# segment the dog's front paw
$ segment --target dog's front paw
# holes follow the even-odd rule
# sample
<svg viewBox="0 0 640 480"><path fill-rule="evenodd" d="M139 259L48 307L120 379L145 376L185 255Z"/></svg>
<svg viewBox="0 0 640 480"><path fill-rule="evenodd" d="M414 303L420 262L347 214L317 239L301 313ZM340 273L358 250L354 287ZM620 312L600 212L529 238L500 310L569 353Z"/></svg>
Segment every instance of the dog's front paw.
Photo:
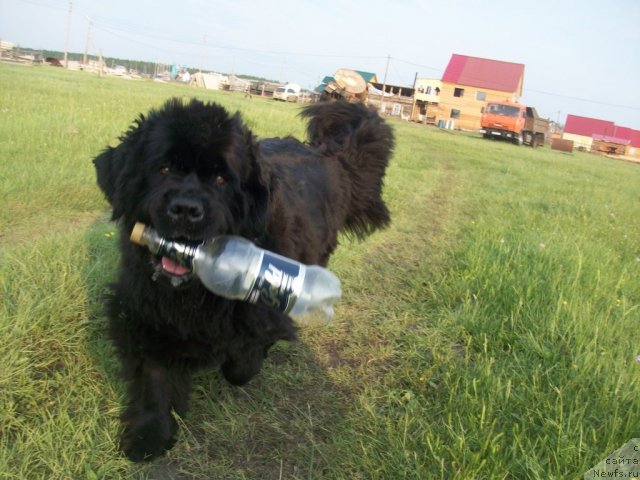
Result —
<svg viewBox="0 0 640 480"><path fill-rule="evenodd" d="M121 449L129 459L135 462L148 461L153 459L161 455L172 447L175 441L174 436L177 430L177 422L170 414L162 416L148 414L141 418L136 418L131 420L125 424L125 428L121 440Z"/></svg>

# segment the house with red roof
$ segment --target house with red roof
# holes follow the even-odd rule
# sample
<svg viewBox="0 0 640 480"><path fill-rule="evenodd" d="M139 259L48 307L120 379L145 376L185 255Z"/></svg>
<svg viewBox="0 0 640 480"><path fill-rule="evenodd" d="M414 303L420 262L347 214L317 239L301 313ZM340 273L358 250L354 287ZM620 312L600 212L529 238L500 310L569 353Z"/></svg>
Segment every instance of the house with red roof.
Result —
<svg viewBox="0 0 640 480"><path fill-rule="evenodd" d="M627 127L617 126L614 122L568 114L566 120L562 138L574 142L575 149L592 152L640 158L640 132Z"/></svg>
<svg viewBox="0 0 640 480"><path fill-rule="evenodd" d="M437 121L451 121L456 128L472 130L479 130L483 108L488 102L497 101L506 101L517 102L522 95L525 64L514 63L469 56L453 54L443 75L438 108Z"/></svg>
<svg viewBox="0 0 640 480"><path fill-rule="evenodd" d="M616 127L614 123L615 122L568 114L566 120L562 138L568 140L572 140L575 148L579 150L590 151L593 143L593 135L606 136L613 136Z"/></svg>
<svg viewBox="0 0 640 480"><path fill-rule="evenodd" d="M627 150L626 155L632 157L636 157L634 158L640 159L640 130L632 130L630 136L630 144Z"/></svg>

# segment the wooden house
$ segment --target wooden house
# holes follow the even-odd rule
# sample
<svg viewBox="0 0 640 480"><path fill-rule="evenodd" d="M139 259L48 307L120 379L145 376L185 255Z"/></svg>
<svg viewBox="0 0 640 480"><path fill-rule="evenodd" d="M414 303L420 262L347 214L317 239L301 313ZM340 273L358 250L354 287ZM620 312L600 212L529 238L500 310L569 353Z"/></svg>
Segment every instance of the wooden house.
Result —
<svg viewBox="0 0 640 480"><path fill-rule="evenodd" d="M622 156L625 154L626 148L630 145L630 141L621 137L607 136L594 134L590 152L608 155L615 155Z"/></svg>
<svg viewBox="0 0 640 480"><path fill-rule="evenodd" d="M374 107L383 115L393 116L408 120L411 118L414 102L414 89L409 87L371 82L368 86L368 92L366 104Z"/></svg>
<svg viewBox="0 0 640 480"><path fill-rule="evenodd" d="M443 75L438 107L437 120L445 122L451 120L456 128L470 130L480 130L481 118L484 106L489 102L496 101L506 101L517 102L522 94L525 66L521 64L468 56L453 54Z"/></svg>

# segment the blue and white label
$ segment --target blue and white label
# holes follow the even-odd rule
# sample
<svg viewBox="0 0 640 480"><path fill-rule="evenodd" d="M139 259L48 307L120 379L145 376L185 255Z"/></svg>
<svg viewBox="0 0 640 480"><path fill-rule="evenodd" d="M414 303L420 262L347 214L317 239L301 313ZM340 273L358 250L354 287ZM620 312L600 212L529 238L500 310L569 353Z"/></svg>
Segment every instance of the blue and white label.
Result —
<svg viewBox="0 0 640 480"><path fill-rule="evenodd" d="M299 263L269 252L264 252L258 275L247 297L247 301L254 303L261 303L285 313L289 312L297 300L305 273L305 267Z"/></svg>

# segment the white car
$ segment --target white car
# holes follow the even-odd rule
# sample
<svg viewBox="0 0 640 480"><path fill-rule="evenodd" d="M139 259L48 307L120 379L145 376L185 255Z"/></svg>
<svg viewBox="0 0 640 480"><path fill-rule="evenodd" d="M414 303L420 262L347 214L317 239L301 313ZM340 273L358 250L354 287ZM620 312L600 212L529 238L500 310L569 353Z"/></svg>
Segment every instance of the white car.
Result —
<svg viewBox="0 0 640 480"><path fill-rule="evenodd" d="M300 92L301 88L294 84L287 84L287 85L279 87L274 91L273 97L275 100L279 100L293 102L297 102Z"/></svg>

